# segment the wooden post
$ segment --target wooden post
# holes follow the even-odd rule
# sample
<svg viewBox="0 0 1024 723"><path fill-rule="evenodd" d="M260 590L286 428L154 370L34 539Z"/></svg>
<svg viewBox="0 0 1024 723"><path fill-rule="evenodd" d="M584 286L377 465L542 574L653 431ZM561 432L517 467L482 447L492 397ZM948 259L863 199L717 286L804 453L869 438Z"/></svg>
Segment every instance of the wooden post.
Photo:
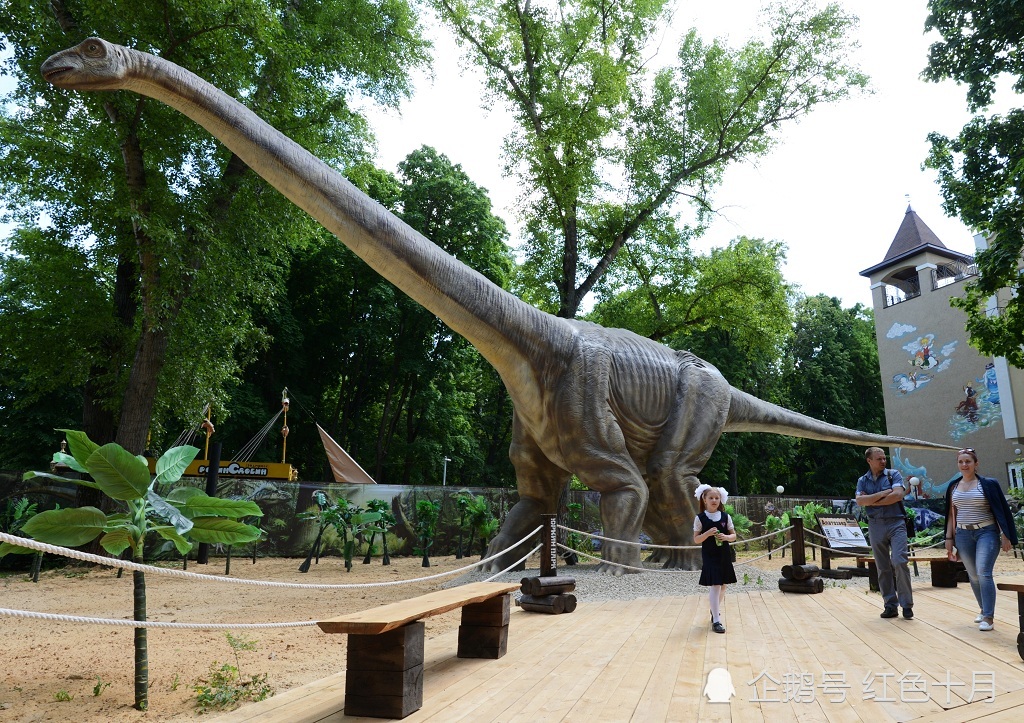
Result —
<svg viewBox="0 0 1024 723"><path fill-rule="evenodd" d="M806 564L806 558L804 542L804 533L803 518L795 517L790 519L793 525L791 540L793 540L791 559L793 564L798 566Z"/></svg>
<svg viewBox="0 0 1024 723"><path fill-rule="evenodd" d="M542 549L540 575L542 577L553 577L557 576L557 538L556 515L541 515L542 521L542 527L541 531L542 541Z"/></svg>

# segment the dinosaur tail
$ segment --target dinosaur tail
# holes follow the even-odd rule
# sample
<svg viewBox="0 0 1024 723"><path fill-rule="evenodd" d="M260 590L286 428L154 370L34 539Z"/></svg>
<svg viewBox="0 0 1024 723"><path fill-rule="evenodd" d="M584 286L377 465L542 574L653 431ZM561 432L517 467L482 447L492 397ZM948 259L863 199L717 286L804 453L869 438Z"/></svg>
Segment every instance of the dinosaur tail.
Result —
<svg viewBox="0 0 1024 723"><path fill-rule="evenodd" d="M731 403L724 430L728 432L764 432L841 443L932 449L955 450L953 446L904 437L883 435L854 430L824 422L759 399L735 388L731 388Z"/></svg>

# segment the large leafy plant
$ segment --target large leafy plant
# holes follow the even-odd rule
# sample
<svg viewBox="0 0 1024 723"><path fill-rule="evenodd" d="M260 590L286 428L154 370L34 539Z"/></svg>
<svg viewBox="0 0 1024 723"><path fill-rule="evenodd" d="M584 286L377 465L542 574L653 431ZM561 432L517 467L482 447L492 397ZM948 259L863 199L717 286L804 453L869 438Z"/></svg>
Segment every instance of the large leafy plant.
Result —
<svg viewBox="0 0 1024 723"><path fill-rule="evenodd" d="M51 544L69 547L81 546L99 538L99 543L110 555L119 556L130 548L133 561L143 563L146 537L152 533L172 542L182 555L186 555L195 543L243 544L258 539L262 533L257 527L239 522L240 517L261 517L263 512L253 501L212 498L198 489L187 487L174 488L164 498L157 490L178 481L200 450L191 446L174 447L157 460L153 476L144 457L133 455L118 444L96 445L82 431L60 430L65 433L71 454L55 453L54 462L62 463L92 479L72 479L45 472L27 472L24 478L43 477L97 489L116 501L117 509L109 514L95 507L60 509L37 514L24 525L23 532L33 538ZM140 710L148 709L148 663L146 629L138 626L135 630L135 707ZM133 571L134 620L146 621L145 576L141 571Z"/></svg>

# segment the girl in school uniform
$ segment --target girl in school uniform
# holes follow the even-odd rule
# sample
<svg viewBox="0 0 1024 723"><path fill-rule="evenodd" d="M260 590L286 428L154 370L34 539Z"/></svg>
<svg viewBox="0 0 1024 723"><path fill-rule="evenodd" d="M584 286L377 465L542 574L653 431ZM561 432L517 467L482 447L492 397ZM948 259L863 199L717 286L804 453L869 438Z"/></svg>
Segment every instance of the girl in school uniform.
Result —
<svg viewBox="0 0 1024 723"><path fill-rule="evenodd" d="M737 539L731 517L722 509L729 495L726 490L701 483L694 492L699 501L699 513L694 520L694 544L702 545L702 566L699 584L710 588L709 597L713 632L726 633L725 628L721 621L721 612L724 601L726 585L737 581L733 566L729 544Z"/></svg>

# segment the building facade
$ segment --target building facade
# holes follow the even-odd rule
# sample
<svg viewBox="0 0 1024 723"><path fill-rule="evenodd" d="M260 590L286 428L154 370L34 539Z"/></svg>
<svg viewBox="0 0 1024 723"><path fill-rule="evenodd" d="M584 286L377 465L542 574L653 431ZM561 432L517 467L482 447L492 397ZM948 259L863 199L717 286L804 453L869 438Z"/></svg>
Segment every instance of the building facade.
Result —
<svg viewBox="0 0 1024 723"><path fill-rule="evenodd" d="M998 478L1004 486L1024 488L1022 473L1024 421L1024 372L1008 365L1004 358L984 356L968 344L965 313L950 306L950 298L963 295L963 285L978 274L972 256L948 249L910 207L883 261L861 272L871 283L887 430L889 434L912 437L977 450L980 474ZM921 484L910 493L926 498L942 496L948 483L958 475L955 452L894 448L890 450L890 466L900 470L905 478L917 477ZM999 313L1000 299L994 296L989 302L991 313ZM985 238L977 235L975 245L984 249Z"/></svg>

